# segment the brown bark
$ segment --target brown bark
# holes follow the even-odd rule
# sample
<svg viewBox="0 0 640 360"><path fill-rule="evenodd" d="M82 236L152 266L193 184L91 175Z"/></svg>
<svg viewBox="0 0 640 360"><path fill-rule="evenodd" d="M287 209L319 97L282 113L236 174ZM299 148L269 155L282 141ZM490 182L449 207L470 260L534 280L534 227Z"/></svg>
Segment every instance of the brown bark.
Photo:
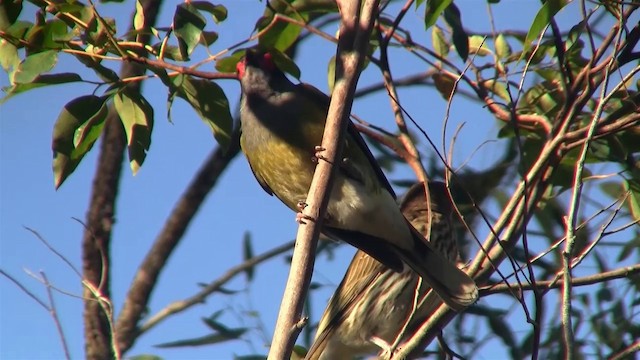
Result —
<svg viewBox="0 0 640 360"><path fill-rule="evenodd" d="M112 347L112 334L108 312L112 311L107 303L96 299L96 295L106 299L110 299L110 282L109 273L110 241L114 222L115 206L126 145L126 138L122 124L116 112L112 109L106 120L98 162L97 169L94 178L89 208L86 218L86 227L82 243L82 267L84 280L97 290L97 295L85 285L83 293L85 300L84 318L85 330L85 350L87 359L110 359L118 356L117 350ZM141 0L145 15L145 26L151 26L155 23L162 0ZM123 63L121 70L121 78L143 75L146 70L139 65L131 63ZM136 82L129 85L131 91L140 92L141 84ZM146 43L150 39L146 36L141 40Z"/></svg>

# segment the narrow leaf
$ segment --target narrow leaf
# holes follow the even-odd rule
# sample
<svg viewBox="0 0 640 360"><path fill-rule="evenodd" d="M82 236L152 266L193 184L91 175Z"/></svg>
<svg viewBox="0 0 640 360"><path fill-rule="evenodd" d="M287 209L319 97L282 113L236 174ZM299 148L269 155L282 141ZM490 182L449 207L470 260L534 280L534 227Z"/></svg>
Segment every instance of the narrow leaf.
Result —
<svg viewBox="0 0 640 360"><path fill-rule="evenodd" d="M630 192L629 201L629 208L631 212L633 219L636 220L640 219L640 181L636 179L626 180L624 182L625 189Z"/></svg>
<svg viewBox="0 0 640 360"><path fill-rule="evenodd" d="M199 10L207 12L211 14L215 22L219 23L227 19L228 13L227 9L222 5L215 5L206 1L193 1L190 3Z"/></svg>
<svg viewBox="0 0 640 360"><path fill-rule="evenodd" d="M56 74L47 74L39 75L29 83L17 83L10 87L4 89L7 95L0 101L0 105L9 98L17 94L36 88L52 85L83 81L79 75L75 73L60 73Z"/></svg>
<svg viewBox="0 0 640 360"><path fill-rule="evenodd" d="M119 115L124 127L127 137L130 166L134 175L136 174L146 157L146 153L150 146L151 140L151 134L153 126L153 109L140 94L124 92L125 91L115 94L114 101L115 108Z"/></svg>
<svg viewBox="0 0 640 360"><path fill-rule="evenodd" d="M534 40L538 38L544 30L549 24L552 18L565 6L569 3L569 0L547 0L542 6L538 12L526 36L523 46L522 54L525 54L532 47Z"/></svg>
<svg viewBox="0 0 640 360"><path fill-rule="evenodd" d="M435 52L441 57L446 58L449 52L449 45L442 30L437 26L433 26L431 33L432 45Z"/></svg>
<svg viewBox="0 0 640 360"><path fill-rule="evenodd" d="M458 54L462 60L466 61L468 57L469 53L469 37L463 27L461 17L460 11L454 3L451 3L444 11L444 18L447 23L451 27L452 31L452 38L454 46Z"/></svg>
<svg viewBox="0 0 640 360"><path fill-rule="evenodd" d="M174 31L178 40L179 47L184 58L188 59L200 40L202 31L206 24L205 18L201 15L196 7L188 3L184 3L177 6L175 11L173 23Z"/></svg>
<svg viewBox="0 0 640 360"><path fill-rule="evenodd" d="M54 126L52 143L53 159L54 187L57 189L76 168L84 156L91 148L99 136L102 129L102 125L107 114L105 103L106 98L89 95L79 97L66 104L59 115ZM76 141L76 134L79 129L85 129L89 127L93 130L89 132L80 140Z"/></svg>
<svg viewBox="0 0 640 360"><path fill-rule="evenodd" d="M197 346L210 345L228 341L233 340L239 339L243 334L247 332L248 328L239 328L235 329L231 329L226 333L215 333L208 335L200 337L169 342L156 345L156 347L163 348L179 347L192 346Z"/></svg>
<svg viewBox="0 0 640 360"><path fill-rule="evenodd" d="M10 73L19 66L20 60L17 49L14 45L4 39L0 39L0 66L12 77L14 76Z"/></svg>
<svg viewBox="0 0 640 360"><path fill-rule="evenodd" d="M174 78L174 84L178 90L178 96L190 103L193 108L200 117L211 129L215 138L220 145L224 147L228 146L230 141L233 124L233 119L230 112L229 103L223 90L215 83L210 81L183 76Z"/></svg>
<svg viewBox="0 0 640 360"><path fill-rule="evenodd" d="M16 70L13 74L12 83L30 83L40 74L50 71L54 67L57 62L57 52L52 50L38 53L28 56L25 60L21 62Z"/></svg>
<svg viewBox="0 0 640 360"><path fill-rule="evenodd" d="M438 18L443 12L452 2L452 0L430 0L432 1L427 1L425 15L424 20L425 24L425 28L427 29L435 24Z"/></svg>
<svg viewBox="0 0 640 360"><path fill-rule="evenodd" d="M508 58L511 54L511 48L505 37L501 32L500 34L498 34L495 40L495 52L499 59L504 59Z"/></svg>
<svg viewBox="0 0 640 360"><path fill-rule="evenodd" d="M245 262L254 257L253 249L251 242L251 236L249 232L245 232L243 239L243 259ZM252 266L246 269L245 272L247 276L247 281L250 282L254 279L254 267Z"/></svg>
<svg viewBox="0 0 640 360"><path fill-rule="evenodd" d="M133 20L135 30L141 30L144 28L145 18L144 13L144 9L140 1L141 0L136 0L135 9L134 22Z"/></svg>

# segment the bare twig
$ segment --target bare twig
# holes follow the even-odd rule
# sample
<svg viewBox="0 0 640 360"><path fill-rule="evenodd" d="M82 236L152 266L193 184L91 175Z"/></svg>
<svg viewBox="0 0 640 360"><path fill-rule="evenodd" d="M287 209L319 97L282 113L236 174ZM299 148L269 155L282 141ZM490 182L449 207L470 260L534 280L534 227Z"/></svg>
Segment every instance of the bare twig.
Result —
<svg viewBox="0 0 640 360"><path fill-rule="evenodd" d="M286 243L257 256L251 258L229 269L221 276L204 287L196 294L185 299L173 302L152 316L141 326L137 332L138 336L154 327L171 316L186 310L197 304L202 304L208 296L222 288L225 284L236 276L243 273L248 269L267 260L293 249L294 245L294 240Z"/></svg>
<svg viewBox="0 0 640 360"><path fill-rule="evenodd" d="M230 162L239 152L239 133L235 131L228 149L219 147L211 153L178 201L139 268L130 287L122 309L117 320L118 342L122 351L126 351L132 346L136 339L145 329L138 329L138 324L148 304L151 293L166 262L175 249L191 221L204 202L207 195L215 185ZM156 325L149 320L145 325L149 327Z"/></svg>
<svg viewBox="0 0 640 360"><path fill-rule="evenodd" d="M612 355L607 359L612 360L621 360L625 359L634 358L629 356L634 354L640 352L640 340L636 340L635 342L621 351Z"/></svg>
<svg viewBox="0 0 640 360"><path fill-rule="evenodd" d="M561 313L562 317L562 329L564 344L564 354L567 359L573 359L575 348L571 312L572 305L571 300L571 282L573 250L575 245L576 237L574 231L577 224L577 220L581 195L583 186L582 177L584 170L584 166L591 139L593 138L597 125L606 102L600 101L593 115L585 140L583 147L575 167L571 198L568 213L566 220L566 237L565 248L562 253L563 265L562 309ZM610 69L616 57L612 57L609 66L605 67L604 77L600 99L603 100L607 91L609 73Z"/></svg>
<svg viewBox="0 0 640 360"><path fill-rule="evenodd" d="M6 272L4 270L0 269L0 275L4 276L18 287L28 296L32 298L35 301L41 306L48 311L50 311L49 307L45 302L32 292L28 289L20 282L15 278Z"/></svg>
<svg viewBox="0 0 640 360"><path fill-rule="evenodd" d="M86 358L93 360L120 357L119 351L115 345L112 311L109 300L110 296L109 270L110 244L114 224L115 208L125 150L127 142L123 126L117 114L111 109L105 122L98 162L90 197L90 203L86 218L87 230L83 233L82 248L82 268L85 302L84 321ZM161 0L140 0L144 13L144 27L154 26L160 8ZM144 75L144 67L131 63L123 63L120 78ZM132 83L127 86L130 91L140 92L140 83ZM148 35L140 35L140 42L148 43L150 38ZM95 286L94 290L89 290L86 286ZM105 309L111 312L105 315Z"/></svg>
<svg viewBox="0 0 640 360"><path fill-rule="evenodd" d="M513 290L522 291L526 291L536 289L544 290L560 288L563 284L563 281L548 280L546 281L538 281L534 284L522 284L510 283L512 284L501 283L480 288L479 290L482 297L494 294L509 292ZM596 284L611 280L630 277L640 273L640 265L635 265L593 275L576 278L571 278L571 286L582 286Z"/></svg>
<svg viewBox="0 0 640 360"><path fill-rule="evenodd" d="M66 339L59 317L58 317L52 291L51 290L52 287L44 272L40 271L41 278L37 279L45 285L49 303L48 305L36 295L25 287L22 283L1 269L0 270L0 274L6 277L10 281L20 288L24 293L35 301L51 315L60 338L65 356L66 359L71 359L71 357Z"/></svg>
<svg viewBox="0 0 640 360"><path fill-rule="evenodd" d="M55 326L61 341L66 360L67 359L71 359L71 357L65 335L59 318L57 312L52 291L51 290L51 285L44 271L40 271L40 274L46 287L48 297L50 306L49 306L48 310L54 321Z"/></svg>

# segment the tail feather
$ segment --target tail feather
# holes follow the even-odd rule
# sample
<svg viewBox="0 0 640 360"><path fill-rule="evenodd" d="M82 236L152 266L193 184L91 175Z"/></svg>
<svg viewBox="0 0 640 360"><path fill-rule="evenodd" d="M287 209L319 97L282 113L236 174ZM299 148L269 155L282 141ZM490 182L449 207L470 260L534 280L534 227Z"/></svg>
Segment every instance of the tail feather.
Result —
<svg viewBox="0 0 640 360"><path fill-rule="evenodd" d="M477 287L473 279L441 255L428 244L420 233L411 226L414 243L414 251L395 248L400 258L429 284L448 306L457 311L459 311L472 304L477 300L479 295Z"/></svg>
<svg viewBox="0 0 640 360"><path fill-rule="evenodd" d="M401 272L403 262L413 269L416 273L426 281L443 300L449 306L457 312L472 304L477 300L479 294L475 282L465 273L437 252L407 220L407 225L411 230L414 242L413 250L403 249L379 238L370 235L355 231L324 226L323 233L329 237L336 239L341 239L362 250L386 266L397 272Z"/></svg>

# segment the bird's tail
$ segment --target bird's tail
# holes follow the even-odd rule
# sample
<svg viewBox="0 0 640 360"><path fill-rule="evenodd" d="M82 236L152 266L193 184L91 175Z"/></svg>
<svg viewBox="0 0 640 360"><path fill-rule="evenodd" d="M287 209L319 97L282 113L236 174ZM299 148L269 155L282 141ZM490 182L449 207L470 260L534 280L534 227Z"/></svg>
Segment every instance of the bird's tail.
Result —
<svg viewBox="0 0 640 360"><path fill-rule="evenodd" d="M472 304L477 300L479 295L477 287L473 279L437 252L414 227L409 224L412 231L414 243L413 251L403 249L394 247L399 257L429 284L448 306L457 311L459 311Z"/></svg>

